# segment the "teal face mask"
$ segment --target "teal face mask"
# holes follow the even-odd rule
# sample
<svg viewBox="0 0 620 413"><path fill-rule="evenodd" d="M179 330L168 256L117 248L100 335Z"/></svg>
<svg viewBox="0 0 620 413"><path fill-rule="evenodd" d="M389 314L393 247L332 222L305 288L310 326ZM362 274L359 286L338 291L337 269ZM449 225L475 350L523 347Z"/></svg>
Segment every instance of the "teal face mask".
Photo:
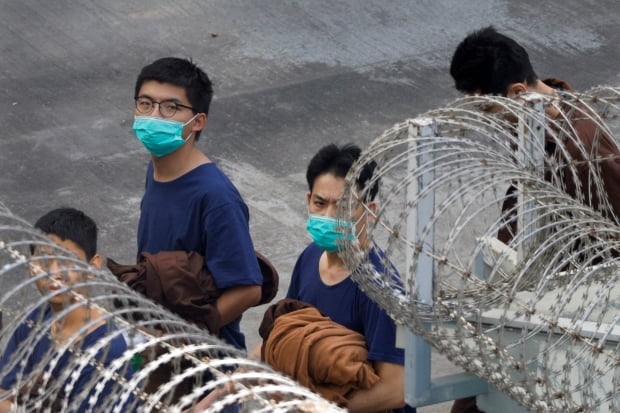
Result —
<svg viewBox="0 0 620 413"><path fill-rule="evenodd" d="M307 222L306 228L315 243L318 246L328 252L335 252L341 249L340 241L345 240L351 240L355 239L354 228L354 224L347 221L339 221L333 217L309 214Z"/></svg>
<svg viewBox="0 0 620 413"><path fill-rule="evenodd" d="M133 127L134 133L152 155L156 157L162 157L175 151L185 144L191 133L184 139L182 135L183 128L197 117L198 113L186 123L174 120L148 116L135 116Z"/></svg>

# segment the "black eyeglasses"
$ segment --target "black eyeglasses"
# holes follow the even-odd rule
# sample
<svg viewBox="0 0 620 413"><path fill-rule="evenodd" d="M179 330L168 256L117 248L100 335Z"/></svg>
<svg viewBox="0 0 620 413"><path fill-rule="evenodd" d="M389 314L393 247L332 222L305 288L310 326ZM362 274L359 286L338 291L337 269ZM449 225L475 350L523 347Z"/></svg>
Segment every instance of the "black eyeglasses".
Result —
<svg viewBox="0 0 620 413"><path fill-rule="evenodd" d="M136 109L139 113L147 115L153 112L155 103L159 105L159 111L163 117L168 118L174 116L179 107L192 110L193 111L192 107L178 103L172 100L164 100L159 102L147 97L139 96L135 98L135 103Z"/></svg>

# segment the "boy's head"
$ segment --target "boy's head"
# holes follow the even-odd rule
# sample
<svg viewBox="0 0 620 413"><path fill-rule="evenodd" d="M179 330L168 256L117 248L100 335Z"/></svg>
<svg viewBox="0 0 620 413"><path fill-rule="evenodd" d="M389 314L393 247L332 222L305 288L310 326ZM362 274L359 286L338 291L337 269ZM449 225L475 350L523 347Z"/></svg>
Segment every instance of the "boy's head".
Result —
<svg viewBox="0 0 620 413"><path fill-rule="evenodd" d="M329 174L335 177L344 179L353 165L361 155L361 150L358 146L351 144L347 144L341 147L334 144L330 144L323 147L314 155L309 164L307 170L306 177L310 192L312 192L316 181L321 175ZM363 192L371 179L376 166L376 162L372 161L364 165L361 172L356 181L359 191ZM378 179L367 192L366 197L366 202L373 201L379 189Z"/></svg>
<svg viewBox="0 0 620 413"><path fill-rule="evenodd" d="M58 239L64 241L70 241L79 252L78 256L85 258L88 263L97 253L97 227L95 222L81 211L71 208L60 208L51 211L39 218L33 226L54 239Z"/></svg>
<svg viewBox="0 0 620 413"><path fill-rule="evenodd" d="M37 220L34 226L43 232L56 244L64 248L82 260L97 268L101 268L102 258L97 252L97 227L94 221L82 212L72 208L59 208L49 212ZM52 279L58 279L68 286L85 279L81 271L66 271L62 269L73 266L70 261L62 262L55 259L47 259L36 264L47 271ZM43 294L47 294L61 287L48 278L39 278L36 285ZM31 252L34 256L49 255L56 255L53 250L44 246L37 246L31 245ZM51 300L59 303L69 300L63 294L53 296Z"/></svg>
<svg viewBox="0 0 620 413"><path fill-rule="evenodd" d="M511 95L511 86L515 84L524 84L529 87L536 84L537 78L525 49L511 38L497 32L494 27L490 26L471 33L458 45L451 62L450 73L454 80L456 89L467 94L490 94L507 96Z"/></svg>
<svg viewBox="0 0 620 413"><path fill-rule="evenodd" d="M309 216L306 228L316 245L330 253L338 251L342 246L342 240L348 236L336 228L341 226L335 218L337 214L338 204L345 186L345 178L351 168L361 155L361 149L354 145L345 145L341 147L331 144L321 148L314 156L309 163L306 176L309 188L307 195L307 203ZM374 199L378 191L379 181L375 180L370 188L366 188L372 178L377 163L372 161L365 164L356 180L357 190L364 194L363 203L359 203L353 214L351 223L360 245L366 245L366 224L371 220L376 210ZM366 213L370 211L370 216Z"/></svg>
<svg viewBox="0 0 620 413"><path fill-rule="evenodd" d="M172 57L161 58L146 66L142 69L136 81L134 97L141 96L141 90L144 83L150 81L154 81L163 84L168 84L184 89L188 101L194 115L202 113L207 117L213 94L211 81L205 72L194 64L191 60ZM200 131L196 131L194 135L195 142L199 139Z"/></svg>

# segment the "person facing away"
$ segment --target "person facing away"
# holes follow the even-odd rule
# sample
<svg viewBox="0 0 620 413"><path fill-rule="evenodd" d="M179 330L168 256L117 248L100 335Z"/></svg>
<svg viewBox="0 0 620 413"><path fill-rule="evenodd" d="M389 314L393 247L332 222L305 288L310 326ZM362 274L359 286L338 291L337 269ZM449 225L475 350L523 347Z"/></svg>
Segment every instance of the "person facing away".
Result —
<svg viewBox="0 0 620 413"><path fill-rule="evenodd" d="M585 108L570 108L566 105L546 105L544 115L564 126L561 130L572 131L556 139L546 135L545 149L547 158L554 157L562 167L557 174L561 180L552 179L548 173L545 177L575 198L595 209L616 224L620 215L620 154L617 144L599 129ZM489 26L468 34L457 47L451 60L450 73L454 80L456 89L467 94L486 94L516 97L521 93L532 92L560 97L566 91L572 91L571 86L564 81L552 78L540 80L534 71L527 52L520 44ZM510 186L502 208L506 225L498 232L498 239L509 244L517 230L513 212L516 205L516 187ZM475 396L455 401L451 413L478 412ZM592 179L590 163L596 164L603 182L602 191L597 184L596 179ZM569 163L574 163L577 179L573 178ZM558 144L564 144L566 151L562 151Z"/></svg>
<svg viewBox="0 0 620 413"><path fill-rule="evenodd" d="M345 235L337 229L343 225L336 220L337 204L342 194L347 173L361 153L360 147L352 145L339 146L331 144L321 148L313 157L308 166L306 175L309 191L306 196L308 212L307 229L313 240L300 255L294 268L287 298L299 300L312 305L331 320L363 335L368 349L368 358L379 377L379 381L370 389L354 391L349 397L346 408L352 412L372 412L390 410L397 412L415 412L414 408L404 405L404 350L396 347L396 327L394 321L367 296L351 278L351 274L338 254L340 242ZM379 182L371 180L376 165L374 161L365 165L357 180L358 192L368 194L355 211L351 228L355 228L355 233L362 248L366 247L366 225L376 210L375 197L379 188ZM378 248L369 248L371 262L381 271L384 258ZM373 185L365 192L365 188L371 181Z"/></svg>
<svg viewBox="0 0 620 413"><path fill-rule="evenodd" d="M208 269L214 277L217 288L223 291L215 304L221 320L219 337L240 349L245 349L245 338L240 329L241 316L245 310L257 304L260 300L262 279L249 230L249 211L238 191L229 179L195 144L207 122L209 108L213 93L211 81L206 73L189 60L171 57L156 60L142 69L135 84L135 120L133 126L134 133L150 153L152 158L147 168L145 190L142 200L137 238L138 253L146 252L154 254L164 251L197 252L203 256Z"/></svg>
<svg viewBox="0 0 620 413"><path fill-rule="evenodd" d="M606 135L590 117L590 111L584 107L564 105L546 105L545 110L546 117L562 126L562 134L557 137L546 136L545 149L548 158L555 158L559 167L555 179L547 172L546 179L558 186L574 198L588 205L616 224L620 222L620 148L610 137ZM484 94L514 97L527 92L532 92L559 97L565 92L574 90L567 82L553 78L540 80L534 71L527 52L520 44L490 26L468 34L457 47L451 60L450 73L454 80L456 89L467 94ZM508 243L516 232L516 220L511 220L497 235L501 241ZM516 199L516 187L510 187L503 211L513 209ZM599 185L598 178L591 175L593 170L599 170L603 185ZM557 148L562 144L566 148Z"/></svg>
<svg viewBox="0 0 620 413"><path fill-rule="evenodd" d="M40 293L48 298L46 305L36 308L16 329L8 341L0 362L1 379L0 384L0 393L7 391L11 393L10 399L0 401L0 411L8 411L28 400L29 394L39 397L32 387L36 382L35 388L43 382L43 373L50 373L52 378L46 385L48 390L53 386L62 392L51 391L53 400L45 401L57 412L63 402L67 402L69 411L84 412L111 409L114 402L109 396L114 387L114 382L109 380L99 394L95 385L101 381L101 374L93 363L87 363L75 378L75 363L78 358L63 346L69 346L86 351L89 347L98 345L100 340L108 336L113 336L110 342L97 351L94 360L107 367L128 348L123 336L113 327L106 322L105 314L93 306L86 304L75 306L80 301L79 296L89 297L88 281L93 277L82 270L66 271L72 265L71 260L60 260L43 257L47 255L58 255L58 250L48 245L34 244L30 247L33 258L42 257L31 261L31 275L36 278L35 283ZM96 268L101 268L102 258L97 252L97 227L94 221L82 212L71 208L61 208L50 211L39 219L34 226L46 234L51 241L71 253L77 258ZM128 365L115 372L128 379L132 378L132 368ZM133 396L123 407L123 411L133 411ZM46 331L36 331L38 323L52 326ZM10 368L10 364L15 362L14 357L22 357L25 353L26 359ZM48 364L51 355L59 358L56 365ZM73 383L70 393L66 393L67 385ZM25 405L28 411L35 406Z"/></svg>

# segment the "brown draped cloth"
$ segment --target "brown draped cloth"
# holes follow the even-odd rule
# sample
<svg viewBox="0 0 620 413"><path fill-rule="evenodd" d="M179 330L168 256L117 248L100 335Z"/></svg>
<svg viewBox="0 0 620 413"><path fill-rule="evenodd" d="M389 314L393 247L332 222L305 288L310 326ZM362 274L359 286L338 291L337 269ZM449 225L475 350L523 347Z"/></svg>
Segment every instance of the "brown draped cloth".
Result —
<svg viewBox="0 0 620 413"><path fill-rule="evenodd" d="M215 283L213 276L205 265L203 256L195 252L173 251L163 251L156 254L144 252L140 254L137 265L121 265L108 257L107 265L111 272L122 282L127 284L136 291L150 298L173 312L207 330L212 334L218 335L220 326L220 316L216 307L216 302L221 294ZM257 251L257 258L263 278L261 289L261 300L257 305L268 303L274 298L277 292L279 279L277 272L271 263Z"/></svg>
<svg viewBox="0 0 620 413"><path fill-rule="evenodd" d="M199 326L207 329L211 334L218 335L220 326L220 315L216 307L216 301L221 294L211 273L205 265L203 256L195 252L175 251L163 251L156 254L144 253L139 254L138 263L133 265L120 265L108 257L107 265L111 272L122 282L128 284L131 288ZM271 301L276 296L279 280L278 273L271 263L262 255L256 251L257 258L263 279L260 305ZM144 390L148 393L153 393L163 384L169 381L175 368L172 362L160 366L150 374ZM191 392L194 385L193 378L188 377L176 386L172 399L175 403L182 396ZM141 352L143 363L149 362L167 351L162 346ZM180 369L191 367L182 361Z"/></svg>
<svg viewBox="0 0 620 413"><path fill-rule="evenodd" d="M332 321L329 317L324 316L315 308L300 302L299 309L294 309L296 305L293 300L287 299L275 304L268 309L260 329L261 337L265 332L262 355L263 360L279 371L293 378L310 389L320 394L326 399L345 406L348 397L354 390L370 388L380 380L367 358L367 351L364 336ZM269 318L274 318L271 326Z"/></svg>
<svg viewBox="0 0 620 413"><path fill-rule="evenodd" d="M220 316L215 305L217 298L222 294L215 284L213 277L205 267L203 258L200 254L193 252L188 253L181 251L168 251L155 254L141 253L136 265L121 265L108 258L107 266L121 281L127 284L136 291L150 298L185 319L194 323L215 335L219 334Z"/></svg>

